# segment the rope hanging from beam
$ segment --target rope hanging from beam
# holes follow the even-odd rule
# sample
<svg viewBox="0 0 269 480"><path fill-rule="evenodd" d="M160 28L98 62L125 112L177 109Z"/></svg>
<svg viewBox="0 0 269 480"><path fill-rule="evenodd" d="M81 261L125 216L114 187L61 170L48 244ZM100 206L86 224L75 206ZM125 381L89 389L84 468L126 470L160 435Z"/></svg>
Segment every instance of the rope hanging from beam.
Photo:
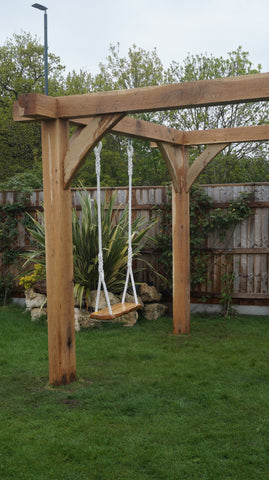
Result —
<svg viewBox="0 0 269 480"><path fill-rule="evenodd" d="M128 159L128 166L129 188L129 202L128 207L129 211L128 220L128 255L127 268L127 272L124 290L122 298L122 304L124 304L127 291L129 278L131 279L132 288L134 296L135 302L137 305L138 303L137 295L136 291L133 273L132 266L132 185L133 163L133 147L131 142L129 140L127 149Z"/></svg>
<svg viewBox="0 0 269 480"><path fill-rule="evenodd" d="M100 157L102 146L101 141L98 146L94 149L95 153L95 158L97 181L97 196L98 218L98 239L99 243L98 264L98 274L99 272L98 286L96 299L95 310L89 317L102 320L114 319L142 307L138 302L132 267L132 185L133 163L133 147L130 141L129 141L127 149L128 159L129 194L128 215L128 248L127 271L126 279L121 304L116 304L111 306L105 280L103 264L102 241L101 207L100 182L101 162ZM107 308L98 311L99 307L100 294L102 285L103 287L107 304ZM135 302L125 302L126 295L130 278L134 297Z"/></svg>
<svg viewBox="0 0 269 480"><path fill-rule="evenodd" d="M111 307L108 293L105 281L104 271L103 264L102 236L101 211L101 202L100 183L100 179L101 165L100 156L102 148L102 142L99 142L98 146L94 148L95 156L95 164L97 180L97 198L98 220L98 242L99 246L98 261L98 275L99 273L98 286L96 300L95 308L95 312L98 312L99 306L99 302L101 289L102 285L104 291L109 313L112 316L112 311Z"/></svg>

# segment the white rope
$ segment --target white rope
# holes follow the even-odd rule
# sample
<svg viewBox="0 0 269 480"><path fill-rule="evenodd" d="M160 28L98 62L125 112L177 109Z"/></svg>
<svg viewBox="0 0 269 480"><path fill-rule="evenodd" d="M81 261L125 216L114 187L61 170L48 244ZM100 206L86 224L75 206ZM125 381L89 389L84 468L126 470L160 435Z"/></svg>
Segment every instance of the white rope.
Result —
<svg viewBox="0 0 269 480"><path fill-rule="evenodd" d="M98 286L96 299L95 310L97 312L99 308L99 302L100 296L101 288L102 284L107 304L110 314L112 314L112 310L106 285L104 275L103 261L102 240L102 235L101 212L101 205L100 184L100 180L101 164L100 157L102 146L102 142L99 142L98 146L94 148L95 156L95 164L97 180L97 197L98 219L98 241L99 245L98 262L98 271L99 277L98 282Z"/></svg>
<svg viewBox="0 0 269 480"><path fill-rule="evenodd" d="M133 163L133 147L131 143L132 142L128 142L127 152L128 156L128 165L129 187L129 196L128 215L129 219L128 226L128 252L127 269L127 273L124 290L122 298L122 304L124 304L128 286L129 276L131 280L135 303L138 304L138 300L135 285L133 273L132 268L132 185Z"/></svg>

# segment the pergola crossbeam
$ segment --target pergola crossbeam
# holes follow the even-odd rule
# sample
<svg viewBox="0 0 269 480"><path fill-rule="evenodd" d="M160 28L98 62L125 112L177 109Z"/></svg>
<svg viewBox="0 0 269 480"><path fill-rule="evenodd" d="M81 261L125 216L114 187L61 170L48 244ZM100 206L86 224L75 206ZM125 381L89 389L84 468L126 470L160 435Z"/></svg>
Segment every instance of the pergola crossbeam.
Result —
<svg viewBox="0 0 269 480"><path fill-rule="evenodd" d="M267 141L269 138L269 124L217 129L183 131L146 121L126 116L121 120L111 129L111 133L137 138L154 142L164 142L176 145L192 146L236 143L251 142L256 142ZM91 117L87 119L72 119L70 123L76 125L87 125Z"/></svg>
<svg viewBox="0 0 269 480"><path fill-rule="evenodd" d="M34 118L35 120L50 119L55 119L59 118L57 108L57 101L56 97L52 97L41 94L34 93L19 95L19 101L14 103L18 104L17 105L17 113L19 117L23 117Z"/></svg>
<svg viewBox="0 0 269 480"><path fill-rule="evenodd" d="M197 131L184 131L183 136L183 141L182 143L186 146L192 146L205 145L227 143L238 143L259 141L267 141L269 138L269 125L255 125L253 126L248 126L229 128L217 129L213 129Z"/></svg>
<svg viewBox="0 0 269 480"><path fill-rule="evenodd" d="M121 113L134 113L152 111L173 110L187 108L260 101L269 100L269 73L249 75L238 77L231 77L157 86L123 90L57 97L49 97L36 93L19 96L19 116L42 118L60 118L65 119L80 118L104 114Z"/></svg>
<svg viewBox="0 0 269 480"><path fill-rule="evenodd" d="M218 129L183 131L146 121L129 117L125 117L116 124L110 131L115 134L133 137L154 142L159 141L177 145L194 146L227 143L234 143L267 141L269 138L269 124L261 125ZM35 121L35 118L27 117L21 115L21 108L18 102L14 102L13 107L13 121L28 122ZM87 118L75 118L70 120L70 124L80 126L86 126L93 117Z"/></svg>
<svg viewBox="0 0 269 480"><path fill-rule="evenodd" d="M133 113L151 111L160 111L170 109L179 109L186 108L258 101L269 99L269 74L258 74L254 75L247 75L239 77L232 77L165 85L124 90L60 97L57 100L59 118L71 118L103 114L124 112L127 113Z"/></svg>

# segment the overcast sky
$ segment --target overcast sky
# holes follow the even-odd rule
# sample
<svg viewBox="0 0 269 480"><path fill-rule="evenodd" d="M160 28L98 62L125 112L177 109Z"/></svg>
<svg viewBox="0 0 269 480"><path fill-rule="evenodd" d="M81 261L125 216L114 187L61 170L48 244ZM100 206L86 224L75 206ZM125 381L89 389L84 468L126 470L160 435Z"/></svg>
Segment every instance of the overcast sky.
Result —
<svg viewBox="0 0 269 480"><path fill-rule="evenodd" d="M225 56L240 45L250 54L249 58L255 66L260 62L263 72L269 72L269 54L268 49L269 25L269 0L112 0L42 0L38 2L48 7L48 38L49 50L60 57L62 64L66 66L67 71L84 69L92 73L97 73L99 62L104 62L108 53L109 44L120 43L120 55L125 56L133 44L148 50L155 48L166 69L172 60L180 62L189 54L212 54L216 56ZM44 33L43 12L31 7L34 1L22 0L1 0L0 21L0 46L15 33L30 32L42 42Z"/></svg>

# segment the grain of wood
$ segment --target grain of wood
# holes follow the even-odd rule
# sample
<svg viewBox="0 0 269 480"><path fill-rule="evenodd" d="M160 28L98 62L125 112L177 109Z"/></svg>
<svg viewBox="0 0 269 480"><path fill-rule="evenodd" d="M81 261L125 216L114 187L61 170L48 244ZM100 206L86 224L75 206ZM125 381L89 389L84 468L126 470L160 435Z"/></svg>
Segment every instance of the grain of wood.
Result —
<svg viewBox="0 0 269 480"><path fill-rule="evenodd" d="M44 186L45 223L46 237L46 266L47 288L48 320L49 377L50 384L61 385L74 381L76 377L75 336L73 282L73 254L72 229L71 191L63 189L63 161L69 144L68 131L68 122L61 120L42 121L43 182Z"/></svg>
<svg viewBox="0 0 269 480"><path fill-rule="evenodd" d="M142 308L142 304L131 303L133 302L127 303L127 302L123 304L122 303L111 305L111 307L112 313L110 313L108 308L105 308L98 311L90 314L90 318L92 318L102 320L112 320L127 314L131 312Z"/></svg>

